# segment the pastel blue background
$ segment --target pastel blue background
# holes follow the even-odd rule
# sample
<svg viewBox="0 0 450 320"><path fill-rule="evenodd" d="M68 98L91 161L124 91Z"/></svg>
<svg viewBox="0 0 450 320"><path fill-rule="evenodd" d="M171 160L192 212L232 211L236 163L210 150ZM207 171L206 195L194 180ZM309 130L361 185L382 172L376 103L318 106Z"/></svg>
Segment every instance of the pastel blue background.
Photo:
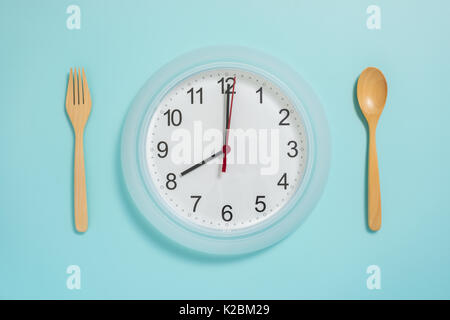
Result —
<svg viewBox="0 0 450 320"><path fill-rule="evenodd" d="M450 64L449 19L450 1L371 0L321 1L207 1L21 1L1 0L0 8L0 298L77 299L108 298L266 298L270 299L347 298L377 299L382 298L450 298L450 164L449 132L450 106L448 102ZM321 201L306 222L290 237L273 247L258 253L236 258L218 258L194 253L169 242L150 227L129 202L122 178L119 157L119 142L122 123L132 100L145 81L160 67L181 54L200 47L219 44L243 45L264 51L287 63L311 84L324 105L332 134L333 156L329 180ZM382 189L383 228L377 234L367 231L365 213L366 130L354 103L354 85L358 75L366 66L378 66L385 74L390 88L387 104L379 124L377 138ZM63 107L69 67L85 67L93 98L93 107L86 131L85 146L90 226L85 235L74 232L72 202L73 132ZM366 289L366 268L373 263L381 267L382 290ZM66 268L72 264L80 265L82 274L82 290L68 290ZM368 30L366 9L371 3L381 6L382 30ZM70 3L81 6L81 30L68 30L66 8Z"/></svg>

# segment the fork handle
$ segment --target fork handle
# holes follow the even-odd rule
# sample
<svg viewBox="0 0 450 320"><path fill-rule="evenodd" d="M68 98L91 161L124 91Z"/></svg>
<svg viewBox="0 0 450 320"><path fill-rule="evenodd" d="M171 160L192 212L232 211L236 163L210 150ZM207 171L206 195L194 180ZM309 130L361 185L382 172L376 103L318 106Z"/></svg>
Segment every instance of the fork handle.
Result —
<svg viewBox="0 0 450 320"><path fill-rule="evenodd" d="M83 232L87 231L88 224L87 205L86 185L85 174L84 156L83 145L83 132L75 134L75 146L74 169L74 217L76 230L79 232Z"/></svg>

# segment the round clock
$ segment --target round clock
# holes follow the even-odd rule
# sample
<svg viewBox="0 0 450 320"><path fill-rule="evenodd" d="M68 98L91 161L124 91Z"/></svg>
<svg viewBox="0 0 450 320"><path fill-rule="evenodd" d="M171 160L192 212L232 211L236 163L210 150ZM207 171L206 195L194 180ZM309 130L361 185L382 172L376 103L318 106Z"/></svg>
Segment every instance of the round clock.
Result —
<svg viewBox="0 0 450 320"><path fill-rule="evenodd" d="M258 250L277 242L296 228L313 208L321 195L328 174L330 153L328 126L320 103L311 89L292 69L262 53L241 47L215 47L198 50L180 57L159 70L144 86L132 104L123 129L121 156L125 180L131 196L140 211L159 231L180 244L196 250L218 254L238 254Z"/></svg>

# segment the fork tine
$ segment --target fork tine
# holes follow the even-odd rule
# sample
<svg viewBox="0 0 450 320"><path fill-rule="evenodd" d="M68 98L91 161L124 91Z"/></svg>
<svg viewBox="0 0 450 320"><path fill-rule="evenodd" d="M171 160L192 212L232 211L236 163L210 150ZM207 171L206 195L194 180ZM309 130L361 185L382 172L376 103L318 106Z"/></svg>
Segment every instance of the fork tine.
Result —
<svg viewBox="0 0 450 320"><path fill-rule="evenodd" d="M74 91L75 101L75 105L78 105L79 103L79 92L78 81L77 72L77 68L74 68Z"/></svg>
<svg viewBox="0 0 450 320"><path fill-rule="evenodd" d="M78 81L79 97L79 104L83 104L84 103L83 90L81 74L81 71L79 67L78 72Z"/></svg>
<svg viewBox="0 0 450 320"><path fill-rule="evenodd" d="M83 92L83 99L84 103L90 103L91 100L90 93L88 86L87 80L85 75L84 68L82 68Z"/></svg>
<svg viewBox="0 0 450 320"><path fill-rule="evenodd" d="M66 105L72 105L74 102L73 97L74 99L73 88L73 77L72 68L70 68L70 75L68 81L67 91L66 96Z"/></svg>

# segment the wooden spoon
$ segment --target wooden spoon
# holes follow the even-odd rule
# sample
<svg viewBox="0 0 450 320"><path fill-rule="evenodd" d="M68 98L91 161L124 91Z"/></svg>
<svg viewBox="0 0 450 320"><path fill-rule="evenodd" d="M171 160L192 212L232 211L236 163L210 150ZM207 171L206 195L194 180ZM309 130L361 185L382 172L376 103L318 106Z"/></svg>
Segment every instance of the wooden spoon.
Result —
<svg viewBox="0 0 450 320"><path fill-rule="evenodd" d="M381 71L373 67L369 67L362 72L357 83L357 96L360 108L368 124L369 132L369 146L368 169L368 225L371 230L376 231L381 228L381 202L380 189L379 174L376 145L376 127L381 114L384 108L387 96L387 83L385 78Z"/></svg>

